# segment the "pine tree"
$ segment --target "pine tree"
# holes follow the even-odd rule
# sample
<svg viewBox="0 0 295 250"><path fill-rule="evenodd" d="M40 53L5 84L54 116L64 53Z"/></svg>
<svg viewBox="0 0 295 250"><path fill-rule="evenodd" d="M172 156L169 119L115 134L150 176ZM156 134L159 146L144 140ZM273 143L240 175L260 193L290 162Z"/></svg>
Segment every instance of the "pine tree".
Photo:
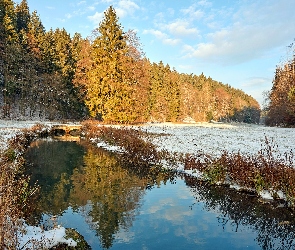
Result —
<svg viewBox="0 0 295 250"><path fill-rule="evenodd" d="M124 123L129 122L135 119L132 108L134 102L131 97L133 89L130 83L126 77L126 61L130 59L127 56L128 51L126 42L121 25L120 25L115 11L111 5L105 13L105 15L97 31L101 34L93 40L91 55L92 61L92 67L89 73L89 85L87 88L87 93L86 104L89 110L91 116L110 122L119 122Z"/></svg>
<svg viewBox="0 0 295 250"><path fill-rule="evenodd" d="M16 30L17 24L17 19L16 15L13 1L9 0L0 0L0 23L2 23L4 30L4 36L6 40L6 42L12 43L17 41L17 28Z"/></svg>
<svg viewBox="0 0 295 250"><path fill-rule="evenodd" d="M16 90L16 79L15 70L17 67L16 58L18 58L19 54L18 37L16 29L16 17L14 5L13 1L9 0L0 0L0 28L1 52L0 70L2 86L1 93L3 95L1 99L3 100L3 117L10 117L11 106L13 102Z"/></svg>

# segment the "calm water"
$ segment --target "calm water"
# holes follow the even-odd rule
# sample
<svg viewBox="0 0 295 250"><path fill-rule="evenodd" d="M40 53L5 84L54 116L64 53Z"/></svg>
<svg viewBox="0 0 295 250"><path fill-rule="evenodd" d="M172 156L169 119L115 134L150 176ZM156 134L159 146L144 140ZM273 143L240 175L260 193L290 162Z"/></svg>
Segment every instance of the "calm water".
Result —
<svg viewBox="0 0 295 250"><path fill-rule="evenodd" d="M37 181L41 187L41 192L37 212L31 219L32 223L42 224L49 229L56 223L66 227L74 228L82 234L92 249L295 249L294 220L292 212L284 208L273 208L268 204L263 204L253 197L222 187L216 187L207 185L187 176L177 176L163 172L139 170L135 168L128 168L119 164L115 155L100 149L86 146L79 143L55 141L39 141L28 150L27 160L30 165L29 171L32 175L32 183ZM56 222L51 219L53 214L57 216Z"/></svg>

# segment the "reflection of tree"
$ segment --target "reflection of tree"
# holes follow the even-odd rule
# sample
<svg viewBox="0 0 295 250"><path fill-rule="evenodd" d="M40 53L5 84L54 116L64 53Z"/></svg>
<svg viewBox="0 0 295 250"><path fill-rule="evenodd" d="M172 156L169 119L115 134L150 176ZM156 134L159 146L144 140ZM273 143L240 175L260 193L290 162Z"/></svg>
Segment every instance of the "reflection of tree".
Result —
<svg viewBox="0 0 295 250"><path fill-rule="evenodd" d="M186 184L191 187L197 200L204 202L206 210L213 210L221 214L218 219L218 222L224 227L227 223L231 223L232 228L237 231L240 226L247 226L253 228L258 233L257 242L260 247L265 250L295 249L295 234L294 229L295 223L295 219L292 212L286 208L280 206L276 207L279 204L269 204L261 202L258 198L245 193L233 191L226 187L210 185L204 185L204 183L199 183L195 178L189 177L185 177Z"/></svg>
<svg viewBox="0 0 295 250"><path fill-rule="evenodd" d="M51 214L59 214L68 207L68 199L71 187L70 177L73 173L73 169L81 169L83 165L83 156L86 150L80 145L75 143L58 141L39 141L30 147L26 154L26 160L30 166L27 167L29 174L32 174L31 181L33 183L38 183L41 188L40 206L41 212L45 212Z"/></svg>
<svg viewBox="0 0 295 250"><path fill-rule="evenodd" d="M73 181L73 188L71 191L71 200L75 200L76 205L81 196L85 199L91 200L92 208L88 215L91 219L91 227L96 230L101 239L102 245L104 248L108 248L112 246L113 236L122 227L127 228L131 226L136 211L138 207L146 185L146 179L140 179L135 175L131 175L128 171L119 165L114 155L109 154L100 149L88 149L87 153L84 157L84 161L85 167L83 173L75 172L71 180L79 180L79 182Z"/></svg>
<svg viewBox="0 0 295 250"><path fill-rule="evenodd" d="M43 209L39 213L39 219L42 213L53 214L60 214L70 206L75 210L84 214L86 222L96 231L101 240L101 243L104 248L111 248L114 239L114 235L122 228L126 229L132 226L133 221L140 203L141 198L144 194L145 190L173 178L169 172L160 170L155 168L150 169L137 166L132 168L122 167L117 155L105 151L105 150L88 146L85 148L78 144L69 142L44 142L35 147L31 147L27 155L27 159L32 165L30 170L33 174L32 178L33 182L38 181L41 187L41 195L39 207Z"/></svg>

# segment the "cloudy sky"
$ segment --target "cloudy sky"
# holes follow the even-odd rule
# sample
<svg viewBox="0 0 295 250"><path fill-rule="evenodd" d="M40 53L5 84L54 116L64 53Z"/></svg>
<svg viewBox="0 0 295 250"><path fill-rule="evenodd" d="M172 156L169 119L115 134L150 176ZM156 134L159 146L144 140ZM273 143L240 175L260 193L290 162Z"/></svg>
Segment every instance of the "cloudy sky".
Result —
<svg viewBox="0 0 295 250"><path fill-rule="evenodd" d="M136 31L142 43L147 57L153 62L162 61L181 73L205 74L213 79L240 89L253 96L262 104L263 100L262 92L271 88L276 66L292 54L288 47L295 39L295 17L294 13L295 5L295 0L161 0L41 0L27 0L31 12L36 10L40 17L46 30L64 27L72 35L77 31L84 37L90 36L92 30L97 28L103 17L104 12L111 4L115 9L125 31L132 29ZM15 0L16 4L22 0Z"/></svg>

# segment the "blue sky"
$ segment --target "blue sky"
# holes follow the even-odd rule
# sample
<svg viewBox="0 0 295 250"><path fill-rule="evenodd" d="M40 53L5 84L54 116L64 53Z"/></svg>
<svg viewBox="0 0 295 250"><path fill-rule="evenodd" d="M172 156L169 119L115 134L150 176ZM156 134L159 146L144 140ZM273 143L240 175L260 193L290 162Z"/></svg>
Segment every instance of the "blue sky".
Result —
<svg viewBox="0 0 295 250"><path fill-rule="evenodd" d="M171 0L164 1L142 0L27 0L31 12L36 10L40 17L46 30L64 27L72 35L76 32L81 33L83 37L89 36L92 30L98 27L99 23L102 19L104 11L111 5L115 8L120 22L126 32L129 28L135 30L143 45L143 49L151 62L157 62L161 60L181 73L205 74L216 80L242 90L254 97L262 104L263 100L262 92L271 89L276 66L286 59L291 54L288 47L295 39L295 0ZM22 0L15 0L16 4Z"/></svg>

